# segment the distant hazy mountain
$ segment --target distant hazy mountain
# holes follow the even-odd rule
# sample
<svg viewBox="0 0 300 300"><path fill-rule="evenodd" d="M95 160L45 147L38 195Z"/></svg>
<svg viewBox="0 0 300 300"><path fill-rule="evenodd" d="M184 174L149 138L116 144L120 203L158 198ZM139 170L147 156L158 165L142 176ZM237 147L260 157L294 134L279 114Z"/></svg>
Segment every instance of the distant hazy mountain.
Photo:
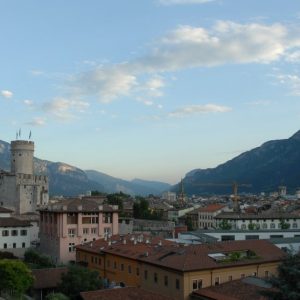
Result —
<svg viewBox="0 0 300 300"><path fill-rule="evenodd" d="M195 169L186 174L184 181L185 192L189 194L210 193L232 193L232 187L217 186L217 184L228 183L235 181L242 183L252 184L252 188L240 187L238 191L247 192L277 191L279 185L285 185L290 193L294 192L296 188L300 187L300 130L291 137L287 139L269 141L260 146L249 151L245 152L229 161L214 168L204 169ZM178 185L172 188L174 190L178 189ZM216 183L215 187L212 183Z"/></svg>
<svg viewBox="0 0 300 300"><path fill-rule="evenodd" d="M147 181L136 179L132 181L128 181L116 178L97 171L90 170L86 172L80 169L61 162L53 162L36 158L34 160L35 173L40 174L45 174L49 176L49 189L51 195L56 195L73 196L84 193L90 190L97 190L103 192L112 193L121 191L133 195L143 195L153 194L157 195L170 188L169 184L158 182ZM10 144L0 140L0 169L8 171L10 170Z"/></svg>

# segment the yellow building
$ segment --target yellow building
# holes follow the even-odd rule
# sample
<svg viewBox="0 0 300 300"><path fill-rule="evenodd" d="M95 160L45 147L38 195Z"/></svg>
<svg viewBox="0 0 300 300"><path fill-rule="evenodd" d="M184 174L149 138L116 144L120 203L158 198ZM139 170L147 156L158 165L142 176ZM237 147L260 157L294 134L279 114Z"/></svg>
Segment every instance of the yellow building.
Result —
<svg viewBox="0 0 300 300"><path fill-rule="evenodd" d="M156 238L152 239L130 236L122 237L118 236L110 240L99 240L90 245L77 246L77 261L85 262L89 268L97 269L102 278L107 278L110 282L123 283L130 286L138 286L150 291L158 291L163 295L176 299L188 299L192 292L201 288L217 285L233 280L249 276L267 277L276 273L276 269L285 253L280 249L268 242L263 240L229 241L210 244L184 246ZM98 262L94 262L96 257Z"/></svg>

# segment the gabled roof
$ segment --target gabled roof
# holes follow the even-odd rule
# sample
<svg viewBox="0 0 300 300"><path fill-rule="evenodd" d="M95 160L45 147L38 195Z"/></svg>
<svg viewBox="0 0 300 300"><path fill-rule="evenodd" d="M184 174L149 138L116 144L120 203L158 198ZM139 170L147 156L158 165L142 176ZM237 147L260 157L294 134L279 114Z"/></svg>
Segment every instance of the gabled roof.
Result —
<svg viewBox="0 0 300 300"><path fill-rule="evenodd" d="M70 213L75 212L98 212L102 211L107 212L114 212L118 211L118 206L110 205L102 205L101 202L96 199L85 199L76 198L72 199L67 199L60 201L56 203L53 203L39 209L38 208L39 211L62 212Z"/></svg>
<svg viewBox="0 0 300 300"><path fill-rule="evenodd" d="M8 214L13 212L13 210L0 206L0 213L8 213Z"/></svg>
<svg viewBox="0 0 300 300"><path fill-rule="evenodd" d="M263 280L255 277L245 277L247 278L227 282L220 285L210 287L197 290L193 292L193 299L197 299L199 296L199 299L222 300L258 300L267 299L260 295L261 291L269 290L271 288Z"/></svg>
<svg viewBox="0 0 300 300"><path fill-rule="evenodd" d="M80 294L83 299L84 300L140 300L172 300L172 298L158 294L154 292L147 291L143 289L136 287L127 287L123 288L118 288L101 290L85 292L81 292Z"/></svg>
<svg viewBox="0 0 300 300"><path fill-rule="evenodd" d="M21 220L11 217L2 217L4 218L0 218L0 227L28 227L32 226L30 222L29 221Z"/></svg>
<svg viewBox="0 0 300 300"><path fill-rule="evenodd" d="M68 271L67 267L63 267L59 268L53 268L35 269L31 270L34 277L34 282L33 287L34 289L55 288L60 284L61 280L61 275L65 273Z"/></svg>
<svg viewBox="0 0 300 300"><path fill-rule="evenodd" d="M211 213L216 212L226 207L226 205L220 204L211 204L205 207L198 208L187 214L196 214L203 212Z"/></svg>

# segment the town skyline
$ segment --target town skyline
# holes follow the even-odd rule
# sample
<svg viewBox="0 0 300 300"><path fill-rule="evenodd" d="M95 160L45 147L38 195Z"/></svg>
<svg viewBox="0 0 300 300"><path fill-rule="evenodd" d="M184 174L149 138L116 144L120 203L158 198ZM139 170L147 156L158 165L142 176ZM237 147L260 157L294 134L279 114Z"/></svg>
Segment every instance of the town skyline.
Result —
<svg viewBox="0 0 300 300"><path fill-rule="evenodd" d="M0 30L3 41L0 51L0 108L0 139L9 142L15 139L16 132L22 127L22 140L30 136L37 143L35 157L52 161L60 161L85 170L92 169L117 177L129 180L135 178L164 181L173 184L192 169L214 167L269 140L288 138L299 130L300 102L300 77L299 73L300 51L300 4L293 1L244 1L240 3L228 0L172 0L88 2L74 1L42 3L33 0L22 3L18 1L0 2L0 8L3 13L0 22Z"/></svg>

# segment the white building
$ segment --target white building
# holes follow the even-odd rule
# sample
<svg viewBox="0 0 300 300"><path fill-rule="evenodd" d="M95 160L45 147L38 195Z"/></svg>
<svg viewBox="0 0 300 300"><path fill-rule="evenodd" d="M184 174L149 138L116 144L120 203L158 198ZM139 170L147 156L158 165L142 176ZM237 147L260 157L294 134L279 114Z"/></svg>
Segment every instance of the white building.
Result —
<svg viewBox="0 0 300 300"><path fill-rule="evenodd" d="M27 248L31 247L31 225L29 221L21 220L11 217L11 210L1 207L0 208L0 251L6 251L10 252L19 257L22 257Z"/></svg>
<svg viewBox="0 0 300 300"><path fill-rule="evenodd" d="M176 202L177 199L176 194L177 193L167 191L167 192L162 193L162 197L160 197L164 200L166 200L170 202Z"/></svg>
<svg viewBox="0 0 300 300"><path fill-rule="evenodd" d="M48 203L49 196L48 193L48 177L43 175L34 175L34 164L33 160L34 156L34 142L21 140L11 141L11 172L0 171L0 206L9 208L14 210L15 214L22 214L35 211L40 205L44 205Z"/></svg>
<svg viewBox="0 0 300 300"><path fill-rule="evenodd" d="M251 214L243 214L224 212L215 216L216 223L218 228L224 229L253 230L259 229L264 230L289 229L300 229L300 216L295 215L286 213L275 212L271 213ZM231 227L229 228L224 228L224 225Z"/></svg>

